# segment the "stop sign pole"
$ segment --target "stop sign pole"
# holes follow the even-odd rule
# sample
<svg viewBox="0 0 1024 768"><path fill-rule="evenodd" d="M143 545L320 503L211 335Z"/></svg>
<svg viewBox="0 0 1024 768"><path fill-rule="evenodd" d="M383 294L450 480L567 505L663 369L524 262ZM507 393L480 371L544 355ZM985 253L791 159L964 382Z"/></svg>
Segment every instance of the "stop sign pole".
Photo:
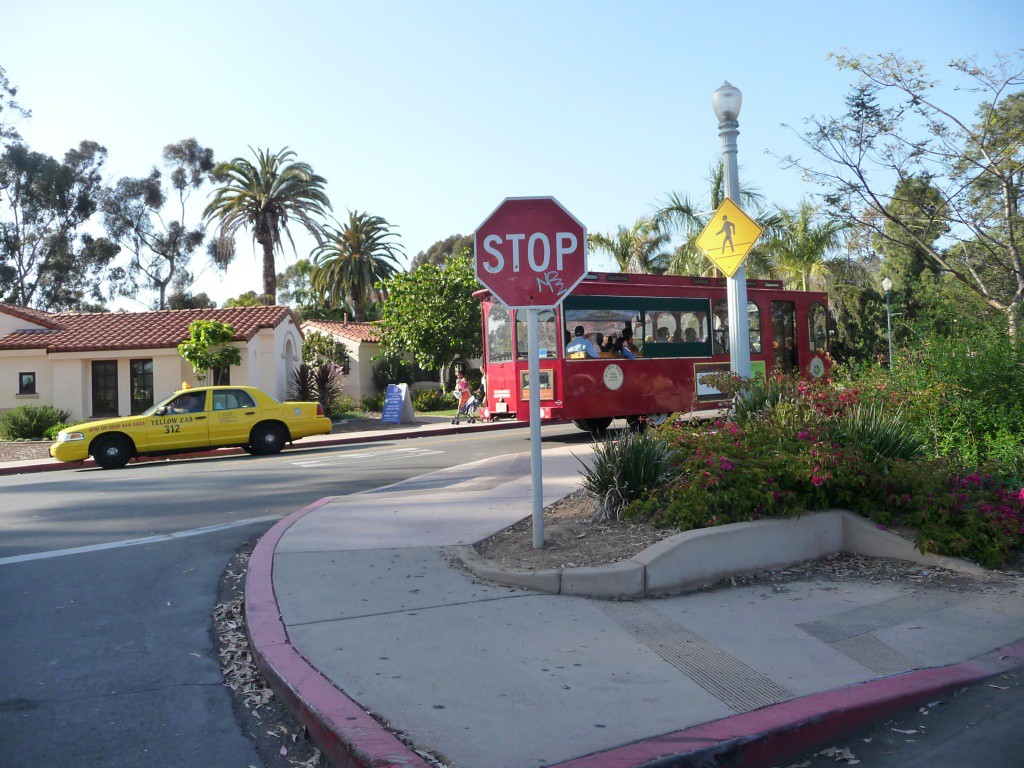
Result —
<svg viewBox="0 0 1024 768"><path fill-rule="evenodd" d="M539 315L542 310L555 309L587 274L587 241L585 227L553 197L506 198L474 233L474 244L476 276L496 298L512 309L527 312L533 539L534 549L544 546L540 394L539 335ZM562 344L559 332L556 343Z"/></svg>

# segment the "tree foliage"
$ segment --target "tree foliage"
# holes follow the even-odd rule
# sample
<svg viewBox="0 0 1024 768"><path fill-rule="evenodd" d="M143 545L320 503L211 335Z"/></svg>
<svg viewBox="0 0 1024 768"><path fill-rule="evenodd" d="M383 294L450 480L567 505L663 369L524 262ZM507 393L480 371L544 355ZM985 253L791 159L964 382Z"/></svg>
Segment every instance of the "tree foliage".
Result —
<svg viewBox="0 0 1024 768"><path fill-rule="evenodd" d="M789 156L787 163L830 191L825 199L839 216L868 225L879 239L927 258L935 269L958 280L1006 316L1009 330L1014 334L1024 295L1024 270L1019 249L1024 227L1019 208L1024 184L1024 68L1024 50L1008 56L996 56L993 66L980 66L975 59L958 59L949 64L962 89L979 95L980 102L974 116L956 115L923 64L892 53L869 56L832 54L838 68L858 77L847 95L844 115L809 118L804 140L817 163ZM927 181L926 194L919 186Z"/></svg>
<svg viewBox="0 0 1024 768"><path fill-rule="evenodd" d="M232 325L210 320L198 320L189 325L189 338L178 345L177 349L179 353L192 367L199 381L204 381L209 371L217 372L227 366L242 364L240 350L231 344L236 332ZM218 383L215 376L214 384Z"/></svg>
<svg viewBox="0 0 1024 768"><path fill-rule="evenodd" d="M777 215L778 224L765 244L776 271L792 285L797 283L804 292L810 288L823 289L830 271L830 261L840 246L842 232L845 226L841 221L821 214L817 208L804 200L796 211L779 208Z"/></svg>
<svg viewBox="0 0 1024 768"><path fill-rule="evenodd" d="M263 302L263 296L251 290L241 294L236 297L227 299L224 304L224 308L245 307L262 306Z"/></svg>
<svg viewBox="0 0 1024 768"><path fill-rule="evenodd" d="M419 252L414 258L410 267L410 271L414 271L424 264L432 264L439 267L444 265L448 259L454 256L468 256L472 259L474 246L474 239L473 235L454 234L429 246L427 250Z"/></svg>
<svg viewBox="0 0 1024 768"><path fill-rule="evenodd" d="M241 156L214 168L214 177L222 184L214 191L213 199L203 212L206 220L217 220L217 239L212 253L218 265L225 267L233 260L235 253L234 237L240 228L250 229L254 240L263 250L263 291L271 304L276 302L275 254L283 249L283 234L295 248L288 226L290 220L295 220L320 241L322 226L315 217L325 216L331 205L325 191L326 180L315 173L307 163L294 161L295 153L286 147L276 153L266 150L252 150L256 158L256 165Z"/></svg>
<svg viewBox="0 0 1024 768"><path fill-rule="evenodd" d="M102 173L107 154L106 149L95 142L83 140L78 147L68 151L62 160L31 150L21 142L9 145L0 157L0 297L13 304L51 310L84 309L102 301L104 280L121 276L111 265L120 248L105 238L96 238L80 230L97 210L104 193Z"/></svg>
<svg viewBox="0 0 1024 768"><path fill-rule="evenodd" d="M19 121L30 116L30 112L19 104L15 99L17 88L11 84L3 67L0 67L0 148L11 142L20 141L20 135L16 126Z"/></svg>
<svg viewBox="0 0 1024 768"><path fill-rule="evenodd" d="M472 261L463 255L450 259L442 268L427 263L414 272L396 274L384 283L388 297L381 322L383 354L397 356L410 353L422 369L441 369L443 382L445 369L458 359L467 359L480 355L482 350L479 302L471 294L482 286L476 281Z"/></svg>
<svg viewBox="0 0 1024 768"><path fill-rule="evenodd" d="M667 231L683 236L683 243L672 253L668 272L677 275L710 275L716 273L716 268L695 243L713 214L725 199L725 175L723 161L717 161L709 170L706 202L702 203L696 198L677 192L671 192L665 202L660 203L655 217ZM777 219L771 214L763 211L764 196L752 187L742 187L739 194L740 200L735 202L770 235L778 224ZM748 277L771 277L771 262L763 243L758 243L748 255L745 264Z"/></svg>
<svg viewBox="0 0 1024 768"><path fill-rule="evenodd" d="M615 234L593 233L588 236L588 242L591 248L603 251L612 256L621 272L648 274L664 274L670 265L670 254L667 249L671 235L655 218L643 217L637 219L630 228L620 227Z"/></svg>
<svg viewBox="0 0 1024 768"><path fill-rule="evenodd" d="M355 320L362 323L367 317L367 305L375 300L386 298L386 289L377 287L399 270L398 257L403 254L402 248L395 240L398 236L383 217L352 211L344 227L326 227L324 241L313 252L314 267L311 276L311 284L321 295L328 297L330 306L338 307L344 304L351 308Z"/></svg>
<svg viewBox="0 0 1024 768"><path fill-rule="evenodd" d="M193 254L205 240L205 224L201 221L190 227L186 220L186 204L192 193L199 190L209 179L214 166L213 150L200 145L193 137L164 147L163 158L166 175L154 167L148 176L142 178L122 177L106 197L102 206L104 223L108 236L132 255L119 291L122 295L136 296L140 281L145 289L155 289L159 295L157 309L166 308L168 289L181 269L187 269ZM171 196L174 200L171 210L166 210Z"/></svg>
<svg viewBox="0 0 1024 768"><path fill-rule="evenodd" d="M302 356L303 362L313 364L328 362L347 371L349 364L349 351L344 343L332 336L315 331L310 331L305 334L302 350Z"/></svg>

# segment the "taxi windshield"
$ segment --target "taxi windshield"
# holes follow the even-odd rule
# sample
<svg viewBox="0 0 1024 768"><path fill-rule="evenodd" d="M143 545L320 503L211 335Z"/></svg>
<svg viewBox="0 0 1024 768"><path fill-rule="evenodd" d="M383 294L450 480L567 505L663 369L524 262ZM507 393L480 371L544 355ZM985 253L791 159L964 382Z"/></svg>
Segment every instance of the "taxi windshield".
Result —
<svg viewBox="0 0 1024 768"><path fill-rule="evenodd" d="M160 401L140 414L140 416L151 416L156 414L157 410L163 407L172 400L173 400L178 393L174 392L166 396Z"/></svg>

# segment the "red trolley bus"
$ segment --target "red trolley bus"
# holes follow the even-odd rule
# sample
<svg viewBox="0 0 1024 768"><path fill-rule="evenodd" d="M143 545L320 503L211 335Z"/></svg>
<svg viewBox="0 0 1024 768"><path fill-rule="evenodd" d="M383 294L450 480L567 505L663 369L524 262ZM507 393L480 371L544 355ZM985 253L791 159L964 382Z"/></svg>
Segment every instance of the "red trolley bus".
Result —
<svg viewBox="0 0 1024 768"><path fill-rule="evenodd" d="M721 393L701 381L707 374L730 370L726 279L613 273L589 273L557 310L541 311L539 324L541 416L542 420L572 420L580 428L596 432L607 428L613 418L661 423L672 413L713 407L722 400ZM825 375L829 367L827 297L826 293L783 290L780 281L749 280L747 284L751 369L754 375L776 370L818 377ZM482 305L486 391L483 418L509 417L529 421L528 353L526 311L520 317L485 290L474 293ZM601 355L596 358L578 350L566 355L567 342L578 325ZM640 354L633 360L613 352L609 343L629 329Z"/></svg>

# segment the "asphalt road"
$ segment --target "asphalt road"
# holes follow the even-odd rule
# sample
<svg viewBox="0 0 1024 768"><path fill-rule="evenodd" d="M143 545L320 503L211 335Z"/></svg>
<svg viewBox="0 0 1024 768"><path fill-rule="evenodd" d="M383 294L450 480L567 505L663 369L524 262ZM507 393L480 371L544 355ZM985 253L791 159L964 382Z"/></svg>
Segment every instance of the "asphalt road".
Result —
<svg viewBox="0 0 1024 768"><path fill-rule="evenodd" d="M320 498L352 493L490 456L530 450L527 431L515 430L287 451L275 457L240 456L134 465L118 471L79 470L0 478L0 611L4 652L0 657L0 764L10 768L102 766L241 767L263 764L236 722L213 648L212 616L219 576L242 542L255 541L274 521ZM546 427L545 444L585 443L588 438L571 427Z"/></svg>
<svg viewBox="0 0 1024 768"><path fill-rule="evenodd" d="M852 764L853 759L866 768L1020 768L1024 765L1024 730L1020 726L1024 711L1024 673L1004 674L970 687L957 690L918 707L908 709L884 721L835 741L829 746L792 759L783 764L788 768L825 768Z"/></svg>

